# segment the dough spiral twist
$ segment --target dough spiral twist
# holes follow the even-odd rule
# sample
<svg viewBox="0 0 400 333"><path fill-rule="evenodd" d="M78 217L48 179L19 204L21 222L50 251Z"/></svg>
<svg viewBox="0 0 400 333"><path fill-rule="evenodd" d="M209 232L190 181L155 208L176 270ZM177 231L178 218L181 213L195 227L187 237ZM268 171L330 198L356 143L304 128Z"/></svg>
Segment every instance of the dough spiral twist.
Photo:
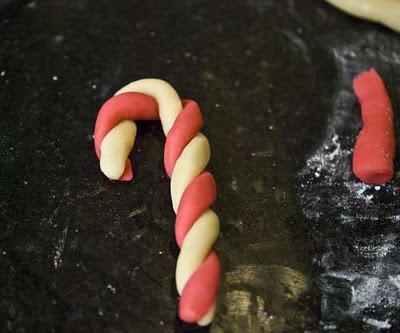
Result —
<svg viewBox="0 0 400 333"><path fill-rule="evenodd" d="M129 84L120 90L102 106L97 118L95 128L95 148L102 172L110 179L127 181L133 178L132 164L128 158L133 146L136 134L136 126L133 120L153 120L160 119L166 139L164 155L164 163L166 171L171 180L171 195L173 208L176 214L175 233L176 241L181 250L176 265L176 286L180 295L179 316L184 321L201 325L207 325L213 320L217 292L220 280L221 269L219 260L212 248L219 234L219 219L215 212L209 208L215 202L217 194L214 177L209 173L204 171L210 159L210 148L207 138L199 131L203 124L200 109L196 102L189 100L181 100L176 92L167 82L156 79L143 79Z"/></svg>

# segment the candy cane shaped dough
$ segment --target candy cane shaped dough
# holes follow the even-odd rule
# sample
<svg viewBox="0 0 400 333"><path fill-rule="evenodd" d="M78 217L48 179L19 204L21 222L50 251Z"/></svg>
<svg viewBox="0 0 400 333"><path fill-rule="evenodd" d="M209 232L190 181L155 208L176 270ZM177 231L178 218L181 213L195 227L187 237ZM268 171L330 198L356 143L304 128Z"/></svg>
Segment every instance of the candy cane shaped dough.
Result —
<svg viewBox="0 0 400 333"><path fill-rule="evenodd" d="M129 84L118 91L115 96L106 102L101 109L96 122L95 135L95 143L96 153L99 158L102 172L111 179L120 180L130 180L133 176L131 162L127 159L132 149L136 133L136 126L133 120L147 120L160 118L164 132L167 138L164 157L164 162L167 173L171 178L171 196L173 208L176 214L175 232L178 245L181 249L177 262L176 273L176 283L178 292L181 296L179 307L179 315L182 320L192 323L196 322L200 325L207 325L212 321L215 311L216 296L220 278L220 264L217 256L212 247L219 234L219 220L214 211L209 208L216 199L216 190L215 181L212 175L204 171L210 159L210 148L208 140L199 130L203 123L199 107L194 101L186 101L182 102L175 90L166 82L158 79L143 79Z"/></svg>
<svg viewBox="0 0 400 333"><path fill-rule="evenodd" d="M400 32L400 0L326 0L327 2L341 10L351 15L368 20L379 23L388 27L395 31Z"/></svg>

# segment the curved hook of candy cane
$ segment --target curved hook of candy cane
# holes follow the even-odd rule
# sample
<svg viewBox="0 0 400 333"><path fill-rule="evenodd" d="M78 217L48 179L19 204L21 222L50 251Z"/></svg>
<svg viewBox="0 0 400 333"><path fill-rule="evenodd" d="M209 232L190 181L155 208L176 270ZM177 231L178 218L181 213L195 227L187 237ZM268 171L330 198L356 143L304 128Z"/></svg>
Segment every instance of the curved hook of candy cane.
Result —
<svg viewBox="0 0 400 333"><path fill-rule="evenodd" d="M178 291L181 296L180 311L180 318L189 322L196 322L200 325L207 325L211 322L215 312L215 299L211 298L204 300L200 306L203 316L198 318L199 310L193 310L193 304L203 288L208 286L211 290L210 297L215 294L219 283L220 267L216 254L212 251L212 247L219 234L219 219L213 210L207 209L199 216L193 216L197 219L190 222L191 227L185 231L184 239L177 240L181 248L176 267L176 282ZM171 176L171 196L174 211L179 214L180 203L187 189L199 179L207 177L207 173L203 173L210 159L210 148L207 138L199 131L186 145L180 153L173 165L168 162L168 153L165 160L167 173ZM159 114L167 140L174 141L173 133L176 129L181 133L186 131L179 125L181 118L190 113L190 107L184 108L189 110L181 113L182 103L176 91L166 82L158 79L143 79L129 84L118 91L116 95L132 93L144 94L152 97L157 101ZM103 172L111 179L118 179L127 174L126 169L131 167L127 158L133 146L136 129L135 123L130 120L124 120L119 123L105 135L101 144L100 164ZM167 147L172 147L171 143ZM171 135L167 134L171 131Z"/></svg>
<svg viewBox="0 0 400 333"><path fill-rule="evenodd" d="M118 123L101 141L100 151L96 151L100 161L100 167L102 171L108 178L116 180L131 180L133 177L132 165L128 157L132 149L136 135L136 127L135 122L131 120L127 116L127 120ZM158 107L158 113L154 116L154 108L146 118L146 113L142 111L143 117L139 119L154 119L160 118L165 136L169 132L182 108L182 104L178 95L171 85L164 81L156 79L144 79L130 83L118 91L115 96L131 92L141 93L145 96L151 96L157 101ZM100 137L95 131L95 140ZM112 144L119 141L119 145Z"/></svg>

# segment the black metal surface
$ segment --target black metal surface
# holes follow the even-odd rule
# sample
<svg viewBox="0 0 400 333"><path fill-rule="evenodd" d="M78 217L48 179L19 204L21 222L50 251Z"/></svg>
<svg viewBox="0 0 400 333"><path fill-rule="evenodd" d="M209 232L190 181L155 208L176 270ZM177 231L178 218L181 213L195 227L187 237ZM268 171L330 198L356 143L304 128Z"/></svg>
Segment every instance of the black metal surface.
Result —
<svg viewBox="0 0 400 333"><path fill-rule="evenodd" d="M224 271L217 316L211 332L396 332L400 331L399 256L397 245L400 220L398 179L385 188L362 187L350 173L351 148L359 126L358 106L350 88L352 76L374 65L386 81L395 109L400 110L400 36L381 27L347 17L320 1L118 1L75 1L38 1L2 6L0 26L0 313L0 330L22 332L207 332L209 328L186 327L176 319L175 262L178 251L173 238L173 214L169 197L169 181L162 168L163 135L159 123L141 123L133 157L136 167L136 180L128 185L109 181L100 172L93 148L92 135L98 107L122 85L142 77L159 77L171 82L182 96L197 100L206 120L204 131L212 144L211 168L217 179L219 198L215 207L222 221L222 234L217 246Z"/></svg>

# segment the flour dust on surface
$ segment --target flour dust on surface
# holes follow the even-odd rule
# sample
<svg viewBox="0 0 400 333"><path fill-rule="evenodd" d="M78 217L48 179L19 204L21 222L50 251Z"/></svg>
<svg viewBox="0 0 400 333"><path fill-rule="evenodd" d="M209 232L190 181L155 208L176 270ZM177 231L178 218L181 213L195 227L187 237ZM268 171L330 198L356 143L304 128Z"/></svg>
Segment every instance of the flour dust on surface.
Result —
<svg viewBox="0 0 400 333"><path fill-rule="evenodd" d="M351 42L345 45L334 45L332 49L339 73L337 86L331 112L323 142L308 159L304 167L298 174L298 196L302 211L309 221L310 227L318 237L323 238L323 254L318 260L322 274L320 278L322 330L336 332L345 321L358 321L367 331L380 332L393 328L396 323L395 314L400 311L400 288L399 239L400 211L399 207L400 189L396 179L384 186L376 186L364 184L356 179L352 173L352 156L355 139L361 127L359 106L352 89L352 79L356 74L373 66L389 69L381 73L389 88L395 84L395 65L400 62L395 53L381 52L385 47L389 48L390 43L385 36L377 33L367 33L364 39Z"/></svg>

